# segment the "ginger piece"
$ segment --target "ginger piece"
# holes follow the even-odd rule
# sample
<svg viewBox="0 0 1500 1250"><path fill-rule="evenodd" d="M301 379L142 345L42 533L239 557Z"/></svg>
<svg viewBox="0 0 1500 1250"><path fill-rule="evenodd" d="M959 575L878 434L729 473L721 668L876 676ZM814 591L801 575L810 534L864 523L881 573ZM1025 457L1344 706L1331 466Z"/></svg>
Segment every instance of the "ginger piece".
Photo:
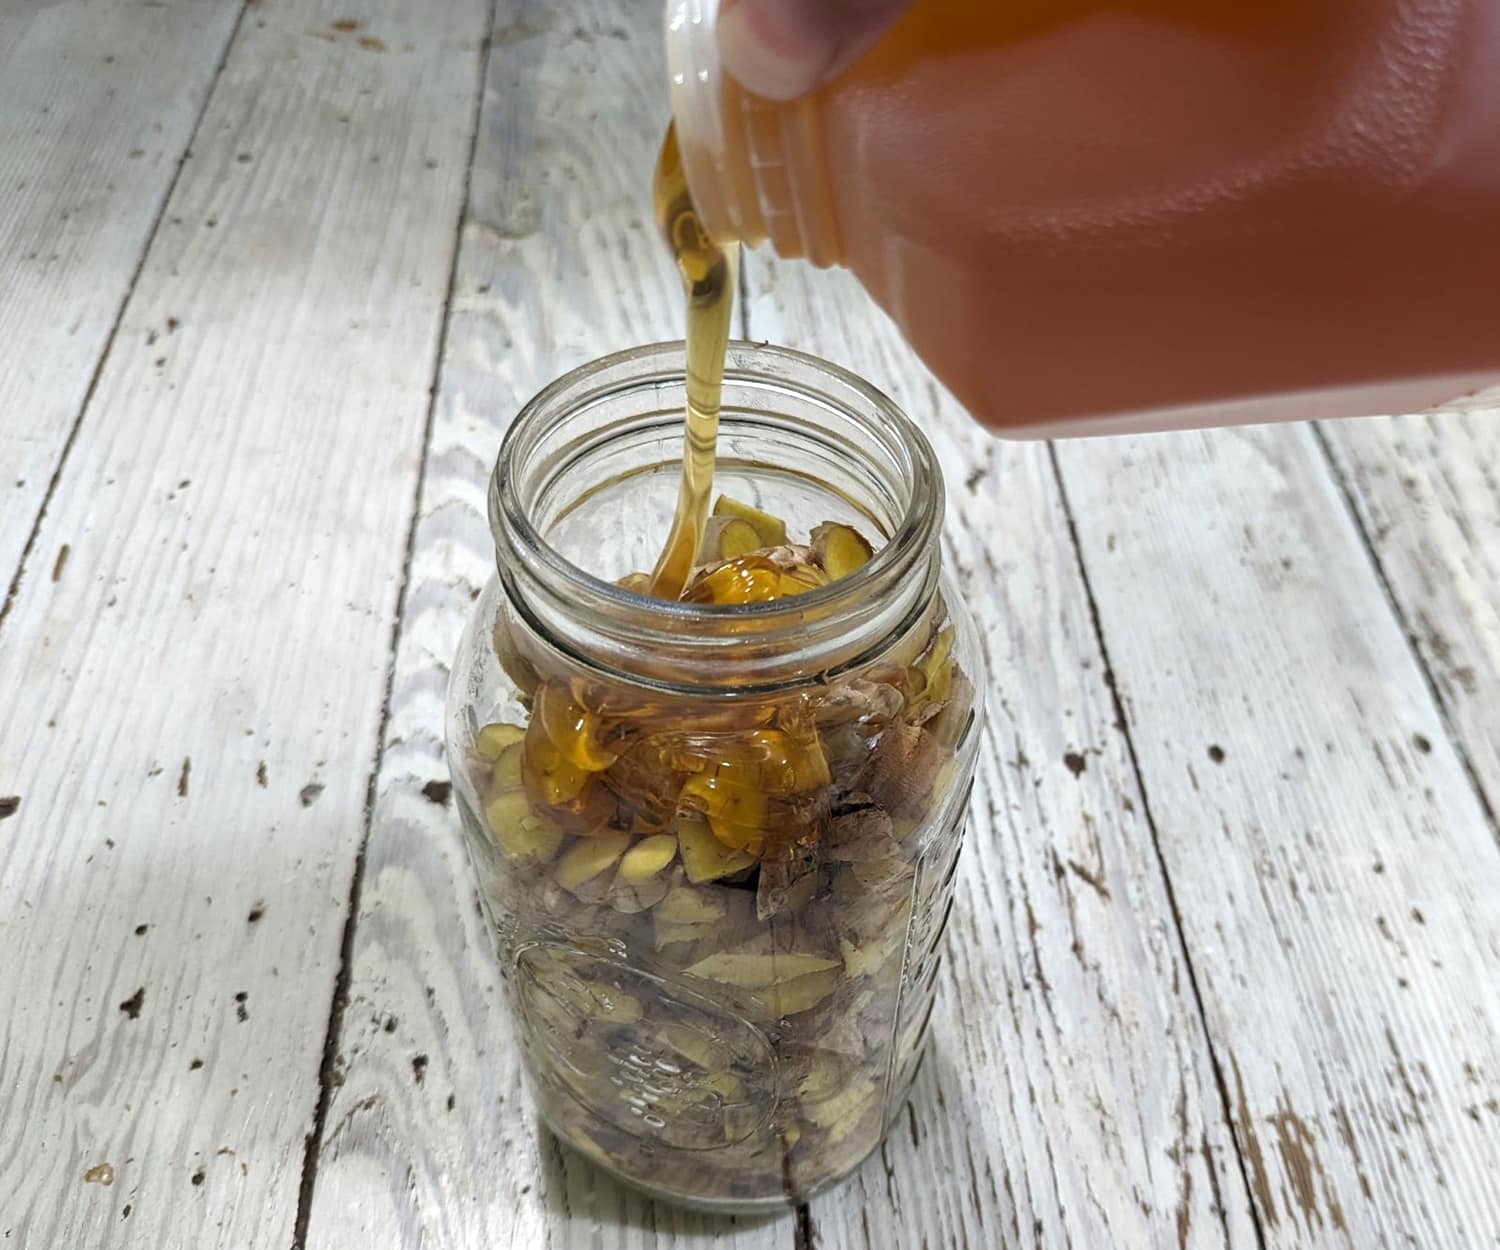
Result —
<svg viewBox="0 0 1500 1250"><path fill-rule="evenodd" d="M754 856L744 851L730 850L715 836L705 819L695 813L683 812L678 815L676 822L678 846L684 870L689 881L695 884L704 884L731 876L753 866L756 862Z"/></svg>
<svg viewBox="0 0 1500 1250"><path fill-rule="evenodd" d="M536 669L529 658L522 654L516 642L511 627L508 609L503 604L496 615L491 637L494 652L502 670L516 687L523 701L529 701L540 680Z"/></svg>
<svg viewBox="0 0 1500 1250"><path fill-rule="evenodd" d="M711 940L717 934L717 925L710 923L684 924L665 921L660 917L659 907L652 912L653 928L653 947L658 951L664 952L672 947L693 945Z"/></svg>
<svg viewBox="0 0 1500 1250"><path fill-rule="evenodd" d="M919 818L925 814L931 800L936 779L949 754L931 733L920 727L899 721L885 727L857 779L857 784L894 818Z"/></svg>
<svg viewBox="0 0 1500 1250"><path fill-rule="evenodd" d="M524 791L510 790L492 799L485 806L485 818L502 852L509 859L538 866L550 864L557 854L563 840L563 831L535 811Z"/></svg>
<svg viewBox="0 0 1500 1250"><path fill-rule="evenodd" d="M906 706L906 697L902 689L890 682L858 677L841 681L825 690L815 709L815 719L820 728L839 726L855 722L882 723L895 718Z"/></svg>
<svg viewBox="0 0 1500 1250"><path fill-rule="evenodd" d="M565 756L547 734L539 718L532 718L524 744L524 763L528 787L543 804L550 807L560 807L569 804L580 796L591 774Z"/></svg>
<svg viewBox="0 0 1500 1250"><path fill-rule="evenodd" d="M727 903L714 892L687 885L679 885L671 890L657 907L655 914L658 920L665 923L690 925L715 924L724 920L728 911Z"/></svg>
<svg viewBox="0 0 1500 1250"><path fill-rule="evenodd" d="M523 745L519 743L511 743L499 751L492 765L487 794L492 799L516 791L522 790L524 786L523 773Z"/></svg>
<svg viewBox="0 0 1500 1250"><path fill-rule="evenodd" d="M737 558L756 551L765 545L757 531L749 522L736 517L714 516L707 521L698 554L698 562L703 565Z"/></svg>
<svg viewBox="0 0 1500 1250"><path fill-rule="evenodd" d="M773 547L783 545L788 541L785 523L775 516L722 494L717 498L712 511L714 517L736 519L751 525L759 539L755 547Z"/></svg>
<svg viewBox="0 0 1500 1250"><path fill-rule="evenodd" d="M769 920L785 910L797 911L811 901L816 887L816 854L811 847L794 842L765 856L762 860L756 898L756 916L762 921Z"/></svg>
<svg viewBox="0 0 1500 1250"><path fill-rule="evenodd" d="M630 835L623 833L605 833L598 836L581 838L574 842L559 862L554 874L558 884L576 895L582 887L614 867L624 854L631 841Z"/></svg>
<svg viewBox="0 0 1500 1250"><path fill-rule="evenodd" d="M956 666L951 659L955 636L953 626L947 626L939 632L927 652L908 671L908 686L906 694L907 721L919 725L941 713L950 701L953 691L953 677Z"/></svg>
<svg viewBox="0 0 1500 1250"><path fill-rule="evenodd" d="M766 822L766 794L740 769L722 764L713 770L690 779L682 787L681 800L704 815L713 834L724 847L756 856L760 854L763 844L763 829Z"/></svg>
<svg viewBox="0 0 1500 1250"><path fill-rule="evenodd" d="M748 991L746 996L751 1005L760 1008L768 1018L777 1019L812 1010L829 997L837 987L839 974L835 969L811 973L762 988Z"/></svg>
<svg viewBox="0 0 1500 1250"><path fill-rule="evenodd" d="M652 908L664 898L670 889L670 885L664 876L650 877L640 881L633 882L625 880L623 870L617 871L604 900L615 910L623 914L632 915Z"/></svg>
<svg viewBox="0 0 1500 1250"><path fill-rule="evenodd" d="M492 762L496 760L504 749L522 741L525 735L525 730L518 726L505 723L492 723L482 726L477 732L474 745L475 752L481 759Z"/></svg>
<svg viewBox="0 0 1500 1250"><path fill-rule="evenodd" d="M955 750L968 729L975 702L973 685L963 671L954 664L951 675L951 690L947 701L925 727L936 740L951 751Z"/></svg>
<svg viewBox="0 0 1500 1250"><path fill-rule="evenodd" d="M864 977L873 975L885 968L892 957L903 949L906 936L906 925L888 925L877 936L862 944L857 944L846 938L841 938L839 945L845 971L851 977Z"/></svg>
<svg viewBox="0 0 1500 1250"><path fill-rule="evenodd" d="M641 884L662 874L677 855L678 839L670 833L645 837L634 844L621 859L618 876L621 881L633 885Z"/></svg>
<svg viewBox="0 0 1500 1250"><path fill-rule="evenodd" d="M836 581L853 573L869 561L873 554L873 549L866 539L853 527L835 522L826 522L812 529L810 545L830 579Z"/></svg>
<svg viewBox="0 0 1500 1250"><path fill-rule="evenodd" d="M611 766L618 757L618 753L608 748L604 741L607 730L600 717L574 700L569 689L547 681L536 691L531 725L540 724L542 731L561 756L578 769L587 772L599 772Z"/></svg>
<svg viewBox="0 0 1500 1250"><path fill-rule="evenodd" d="M803 1104L804 1113L809 1121L827 1132L829 1145L840 1143L853 1131L871 1108L876 1092L876 1084L868 1078L860 1078L821 1100Z"/></svg>
<svg viewBox="0 0 1500 1250"><path fill-rule="evenodd" d="M689 974L728 985L751 989L763 989L818 973L827 972L839 968L841 961L814 954L784 953L761 953L733 950L713 954L686 968Z"/></svg>
<svg viewBox="0 0 1500 1250"><path fill-rule="evenodd" d="M899 855L900 848L892 833L893 827L890 815L880 808L865 807L834 816L829 822L824 843L825 851L829 858L849 863L865 863Z"/></svg>

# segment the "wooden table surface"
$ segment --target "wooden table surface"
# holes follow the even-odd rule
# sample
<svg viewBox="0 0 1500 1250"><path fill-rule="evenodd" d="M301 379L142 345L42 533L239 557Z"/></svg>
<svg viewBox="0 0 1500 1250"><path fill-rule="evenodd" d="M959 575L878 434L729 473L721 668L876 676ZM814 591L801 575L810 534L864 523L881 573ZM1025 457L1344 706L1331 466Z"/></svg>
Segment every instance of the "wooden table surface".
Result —
<svg viewBox="0 0 1500 1250"><path fill-rule="evenodd" d="M0 0L0 1240L0 1248L268 1248L900 1250L1500 1247L1500 422L1484 412L1040 446L991 442L943 395L849 280L756 255L747 261L742 333L819 351L889 389L933 435L950 484L945 552L980 617L991 674L990 713L931 1055L898 1129L852 1181L783 1219L720 1221L659 1207L618 1188L541 1132L528 1106L445 776L440 739L445 676L466 611L494 565L482 504L505 422L538 387L588 357L681 333L677 283L647 218L648 169L666 117L656 0L136 0Z"/></svg>

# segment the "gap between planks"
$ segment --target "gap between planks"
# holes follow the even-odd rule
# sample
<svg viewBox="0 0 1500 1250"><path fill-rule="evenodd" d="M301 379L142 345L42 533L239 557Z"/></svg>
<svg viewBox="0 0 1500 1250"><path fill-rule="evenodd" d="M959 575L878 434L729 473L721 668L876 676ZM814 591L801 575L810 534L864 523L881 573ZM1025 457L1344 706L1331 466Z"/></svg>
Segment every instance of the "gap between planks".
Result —
<svg viewBox="0 0 1500 1250"><path fill-rule="evenodd" d="M191 153L250 4L257 0L242 0L205 88L203 98L189 130L186 142L176 159L172 174L166 183L122 292L109 328L94 362L85 391L57 458L0 608L0 634L18 594L22 580L54 495L91 405L106 362L109 358L138 282L187 161Z"/></svg>
<svg viewBox="0 0 1500 1250"><path fill-rule="evenodd" d="M1066 483L1056 453L1055 444L1049 441L1047 448L1048 459L1057 489L1089 614L1090 623L1103 666L1103 678L1108 689L1142 806L1142 815L1148 829L1166 897L1220 1103L1220 1110L1234 1143L1236 1163L1246 1192L1253 1192L1241 1134L1234 1118L1224 1069L1216 1049L1190 945L1184 927L1172 878L1162 849L1156 819L1128 717L1116 684L1115 672ZM1248 1208L1258 1247L1265 1250L1266 1241L1261 1212L1253 1201ZM1221 1205L1219 1213L1227 1244L1231 1239L1226 1211Z"/></svg>
<svg viewBox="0 0 1500 1250"><path fill-rule="evenodd" d="M1448 740L1458 759L1496 843L1500 846L1500 821L1461 732L1455 723L1427 658L1417 641L1417 634L1375 544L1374 539L1356 502L1352 485L1333 452L1322 423L1312 422L1310 426L1311 433L1344 505L1354 530L1379 583L1388 607L1397 621L1410 653L1421 675Z"/></svg>
<svg viewBox="0 0 1500 1250"><path fill-rule="evenodd" d="M338 1046L349 997L355 938L382 756L389 724L398 649L401 638L427 466L437 404L440 374L446 351L459 266L463 232L469 216L472 174L475 162L496 12L491 0L479 51L459 209L452 228L453 245L439 331L430 365L428 393L420 455L415 477L396 606L387 651L380 719L369 769L359 845L350 879L339 957L319 1071L319 1089L312 1127L305 1138L303 1163L293 1230L292 1250L305 1250L318 1171L319 1156L336 1075Z"/></svg>

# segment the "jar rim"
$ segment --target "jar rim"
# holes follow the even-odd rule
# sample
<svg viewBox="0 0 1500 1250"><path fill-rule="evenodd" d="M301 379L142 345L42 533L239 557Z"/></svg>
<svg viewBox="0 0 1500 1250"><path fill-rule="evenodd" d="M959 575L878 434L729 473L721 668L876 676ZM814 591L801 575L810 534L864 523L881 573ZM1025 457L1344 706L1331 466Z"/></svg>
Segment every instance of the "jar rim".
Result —
<svg viewBox="0 0 1500 1250"><path fill-rule="evenodd" d="M875 439L897 467L905 500L888 538L865 565L848 576L802 594L757 604L706 604L657 599L623 588L580 567L550 544L531 517L523 478L531 455L545 439L591 405L624 391L651 386L685 388L685 344L679 340L637 346L589 361L560 376L523 405L503 437L491 478L488 505L500 576L514 599L518 580L564 598L571 610L603 617L613 638L640 648L698 649L701 655L724 650L726 626L766 647L802 640L816 621L846 622L854 607L909 583L936 585L936 536L943 510L943 480L934 450L919 426L886 394L853 372L816 356L785 347L731 340L724 375L726 392L736 384L757 384L819 401ZM934 566L924 578L910 576L925 562Z"/></svg>

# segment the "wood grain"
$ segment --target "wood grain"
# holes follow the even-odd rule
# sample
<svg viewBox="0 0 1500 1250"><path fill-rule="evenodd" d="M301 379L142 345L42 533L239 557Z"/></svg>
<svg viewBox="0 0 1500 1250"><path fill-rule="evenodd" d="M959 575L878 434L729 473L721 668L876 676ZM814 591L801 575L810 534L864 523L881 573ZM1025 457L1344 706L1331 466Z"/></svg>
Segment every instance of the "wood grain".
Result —
<svg viewBox="0 0 1500 1250"><path fill-rule="evenodd" d="M21 800L0 836L2 1131L0 1135L0 1230L14 1246L276 1247L290 1244L355 855L363 832L396 605L467 160L485 4L469 0L419 12L397 0L260 3L242 24L134 291L41 531L39 552L70 552L55 575L26 578L0 638L0 756Z"/></svg>
<svg viewBox="0 0 1500 1250"><path fill-rule="evenodd" d="M0 600L6 593L101 358L240 11L240 0L166 0L149 7L124 0L71 1L53 4L14 3L0 9L0 342ZM46 577L57 552L43 551L32 561L33 576Z"/></svg>
<svg viewBox="0 0 1500 1250"><path fill-rule="evenodd" d="M506 0L496 15L478 146L422 490L351 965L350 1000L338 1045L341 1082L333 1092L318 1167L306 1245L319 1249L389 1247L641 1250L709 1245L730 1250L791 1249L791 1220L722 1221L654 1205L621 1188L539 1129L522 1084L510 1026L499 1001L499 974L454 810L423 792L447 777L441 739L447 671L474 598L494 573L494 550L484 516L488 476L505 425L529 396L568 368L609 351L681 333L680 290L649 219L649 174L665 121L656 0L573 0L567 4Z"/></svg>
<svg viewBox="0 0 1500 1250"><path fill-rule="evenodd" d="M960 877L936 1039L903 1125L852 1184L811 1204L820 1244L834 1250L890 1247L1255 1246L1247 1199L1164 887L1092 629L1089 608L1045 446L998 443L982 432L934 382L848 275L758 258L748 265L750 333L820 352L886 388L927 431L938 450L950 492L944 551L962 595L978 617L990 668L989 719Z"/></svg>
<svg viewBox="0 0 1500 1250"><path fill-rule="evenodd" d="M1329 423L1319 427L1322 442L1334 461L1405 628L1433 683L1439 705L1494 815L1500 805L1500 567L1500 399L1486 410Z"/></svg>
<svg viewBox="0 0 1500 1250"><path fill-rule="evenodd" d="M1309 427L1293 426L1058 446L1058 459L1207 1015L1211 1037L1228 1073L1236 1127L1266 1244L1273 1247L1454 1247L1500 1243L1500 1115L1494 1110L1500 1090L1500 859L1491 830Z"/></svg>

